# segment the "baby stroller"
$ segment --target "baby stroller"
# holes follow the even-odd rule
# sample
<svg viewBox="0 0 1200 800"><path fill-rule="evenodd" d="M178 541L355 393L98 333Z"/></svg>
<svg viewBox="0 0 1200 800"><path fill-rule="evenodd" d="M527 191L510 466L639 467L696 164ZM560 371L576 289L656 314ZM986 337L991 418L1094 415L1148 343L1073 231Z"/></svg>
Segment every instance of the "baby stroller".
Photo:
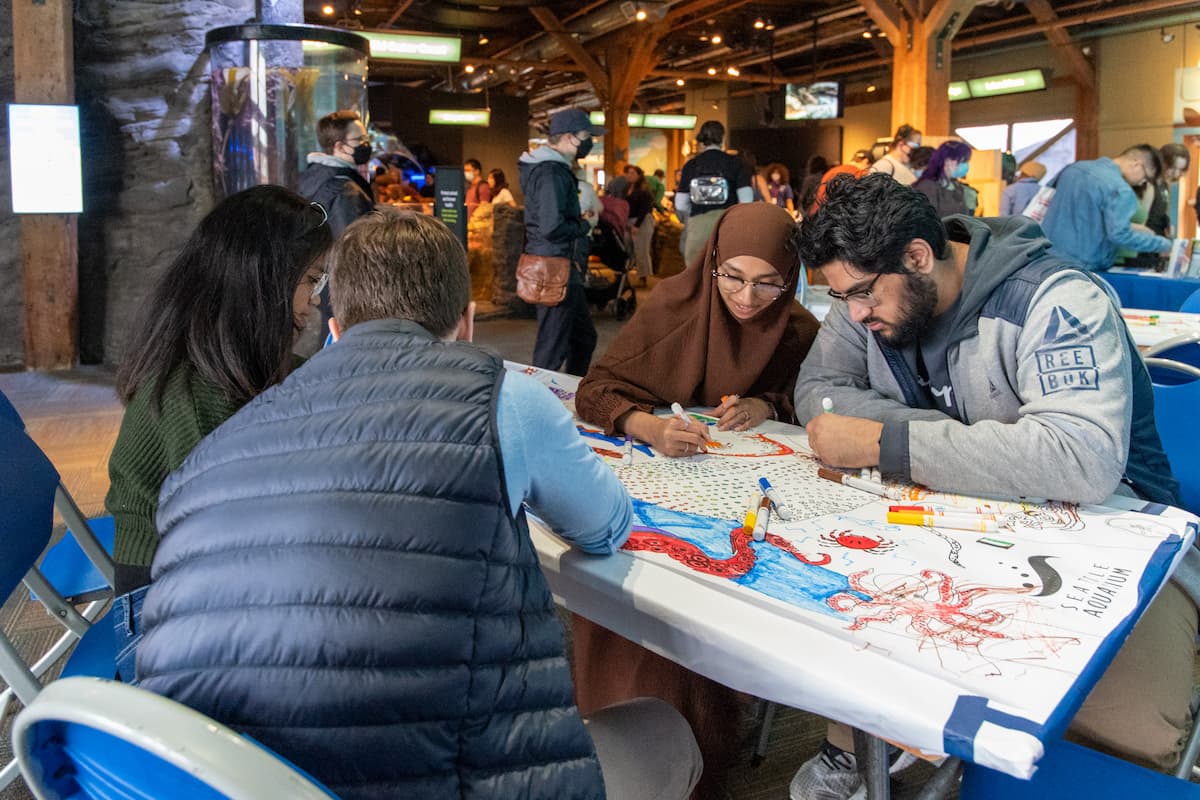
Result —
<svg viewBox="0 0 1200 800"><path fill-rule="evenodd" d="M585 294L587 301L602 310L611 300L615 319L623 320L632 314L636 308L636 293L628 278L628 271L632 258L624 239L612 224L602 217L591 233L588 269L585 278Z"/></svg>

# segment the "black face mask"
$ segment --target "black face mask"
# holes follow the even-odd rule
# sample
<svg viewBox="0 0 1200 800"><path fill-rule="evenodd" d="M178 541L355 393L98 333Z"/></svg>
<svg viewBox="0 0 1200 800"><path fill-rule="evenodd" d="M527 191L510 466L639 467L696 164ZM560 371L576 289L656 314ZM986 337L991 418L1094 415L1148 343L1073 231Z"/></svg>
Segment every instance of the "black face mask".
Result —
<svg viewBox="0 0 1200 800"><path fill-rule="evenodd" d="M591 152L594 141L591 137L587 139L582 140L578 146L577 150L576 157L580 159L584 158Z"/></svg>
<svg viewBox="0 0 1200 800"><path fill-rule="evenodd" d="M370 145L366 143L361 143L353 149L353 160L356 165L363 165L368 163L371 157L372 149Z"/></svg>

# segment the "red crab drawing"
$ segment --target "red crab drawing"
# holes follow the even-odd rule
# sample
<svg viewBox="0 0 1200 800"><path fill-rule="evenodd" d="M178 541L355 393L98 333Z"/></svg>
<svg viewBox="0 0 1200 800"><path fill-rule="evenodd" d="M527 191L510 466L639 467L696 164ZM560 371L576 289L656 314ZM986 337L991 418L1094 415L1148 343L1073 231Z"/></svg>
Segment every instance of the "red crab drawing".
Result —
<svg viewBox="0 0 1200 800"><path fill-rule="evenodd" d="M849 529L822 534L819 538L822 543L829 546L836 546L854 550L876 553L884 553L893 550L896 546L894 542L883 537L875 537L852 533Z"/></svg>

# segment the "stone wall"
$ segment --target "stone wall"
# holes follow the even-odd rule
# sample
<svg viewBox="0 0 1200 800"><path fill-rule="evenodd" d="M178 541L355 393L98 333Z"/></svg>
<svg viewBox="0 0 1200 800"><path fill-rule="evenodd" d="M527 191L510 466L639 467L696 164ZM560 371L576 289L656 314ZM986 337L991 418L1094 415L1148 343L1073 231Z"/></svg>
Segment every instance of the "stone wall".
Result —
<svg viewBox="0 0 1200 800"><path fill-rule="evenodd" d="M80 104L85 166L85 208L79 227L81 353L85 362L119 363L138 313L148 300L156 280L212 203L209 79L204 34L214 27L245 22L256 14L253 0L194 0L185 4L160 0L79 0L76 4L75 28L77 100Z"/></svg>
<svg viewBox="0 0 1200 800"><path fill-rule="evenodd" d="M23 296L20 267L20 229L17 219L11 212L11 195L7 112L0 111L0 242L5 243L0 248L0 285L5 289L0 294L0 368L18 366L23 360ZM12 0L0 0L0 110L4 108L14 100L12 30Z"/></svg>

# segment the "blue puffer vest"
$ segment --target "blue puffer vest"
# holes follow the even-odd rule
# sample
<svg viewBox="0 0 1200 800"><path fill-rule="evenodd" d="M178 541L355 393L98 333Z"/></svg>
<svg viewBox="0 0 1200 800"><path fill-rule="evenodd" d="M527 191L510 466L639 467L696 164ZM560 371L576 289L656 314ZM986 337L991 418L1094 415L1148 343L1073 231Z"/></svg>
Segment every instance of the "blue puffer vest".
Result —
<svg viewBox="0 0 1200 800"><path fill-rule="evenodd" d="M383 320L357 325L277 386L254 400L203 441L163 486L158 521L162 536L144 609L145 635L137 656L138 682L253 736L309 771L344 798L603 798L603 782L592 742L575 707L560 625L521 510L515 518L509 512L494 412L504 367L498 358L470 345L438 342L414 322Z"/></svg>

